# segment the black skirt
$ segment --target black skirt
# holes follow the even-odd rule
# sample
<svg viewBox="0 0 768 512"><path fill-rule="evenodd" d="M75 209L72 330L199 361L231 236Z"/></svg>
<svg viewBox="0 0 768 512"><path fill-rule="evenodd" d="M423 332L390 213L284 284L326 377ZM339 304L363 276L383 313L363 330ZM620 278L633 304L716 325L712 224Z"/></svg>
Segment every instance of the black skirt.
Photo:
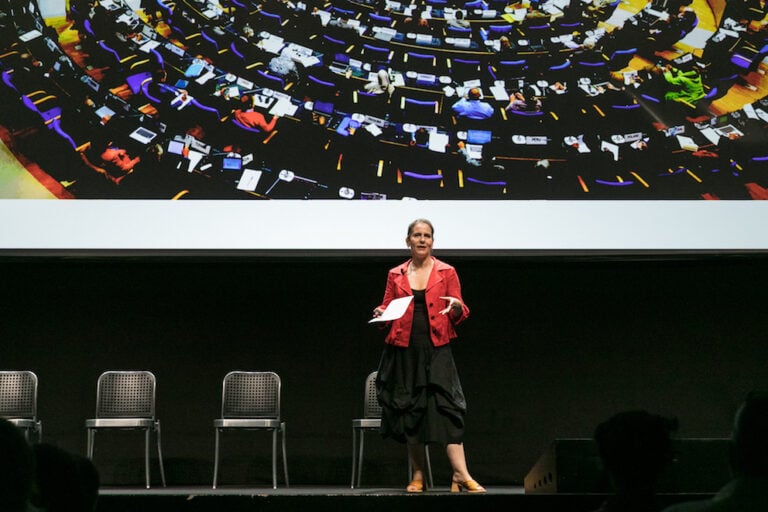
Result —
<svg viewBox="0 0 768 512"><path fill-rule="evenodd" d="M378 399L383 408L381 430L382 436L406 443L420 443L459 444L463 441L466 404L450 345L434 347L429 337L425 309L422 314L418 293L415 291L414 310L414 323L409 347L386 345L380 362L377 379Z"/></svg>

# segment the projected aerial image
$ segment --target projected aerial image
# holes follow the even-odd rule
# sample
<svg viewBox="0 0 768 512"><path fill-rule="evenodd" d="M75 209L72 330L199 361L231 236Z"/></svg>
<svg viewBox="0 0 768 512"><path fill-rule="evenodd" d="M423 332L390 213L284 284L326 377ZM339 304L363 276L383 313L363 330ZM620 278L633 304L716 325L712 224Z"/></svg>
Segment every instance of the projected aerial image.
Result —
<svg viewBox="0 0 768 512"><path fill-rule="evenodd" d="M690 0L561 0L510 2L503 0L334 0L322 3L315 0L69 0L66 17L44 17L35 1L4 0L0 9L2 93L0 112L0 198L144 199L507 200L747 200L768 198L768 152L767 5L758 1Z"/></svg>

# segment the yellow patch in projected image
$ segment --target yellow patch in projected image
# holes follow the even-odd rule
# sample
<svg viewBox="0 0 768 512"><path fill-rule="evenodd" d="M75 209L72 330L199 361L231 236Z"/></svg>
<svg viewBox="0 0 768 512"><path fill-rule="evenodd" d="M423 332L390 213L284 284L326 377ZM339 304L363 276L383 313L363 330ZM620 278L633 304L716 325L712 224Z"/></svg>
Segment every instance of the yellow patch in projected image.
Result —
<svg viewBox="0 0 768 512"><path fill-rule="evenodd" d="M5 144L0 143L0 199L55 199L56 197L31 175L17 159Z"/></svg>

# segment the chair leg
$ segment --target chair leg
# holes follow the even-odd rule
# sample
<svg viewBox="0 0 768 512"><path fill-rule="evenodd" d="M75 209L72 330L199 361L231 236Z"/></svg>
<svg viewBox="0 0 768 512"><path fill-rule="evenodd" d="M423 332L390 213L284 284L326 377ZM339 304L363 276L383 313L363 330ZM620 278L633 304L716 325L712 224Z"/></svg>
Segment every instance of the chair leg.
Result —
<svg viewBox="0 0 768 512"><path fill-rule="evenodd" d="M150 447L149 449L150 441L150 428L145 429L145 472L146 488L149 489L150 487L150 466L149 462L150 454Z"/></svg>
<svg viewBox="0 0 768 512"><path fill-rule="evenodd" d="M282 442L282 447L283 465L285 482L286 488L290 487L289 479L289 475L287 463L286 437L286 426L284 422L281 424Z"/></svg>
<svg viewBox="0 0 768 512"><path fill-rule="evenodd" d="M277 461L277 437L279 428L273 429L272 450L272 471L273 489L277 489L277 467L276 469Z"/></svg>
<svg viewBox="0 0 768 512"><path fill-rule="evenodd" d="M433 482L429 450L428 444L424 444L424 453L425 457L424 459L426 475L426 484L428 489L432 489L434 485ZM408 465L408 478L410 481L413 477L413 466L409 456Z"/></svg>
<svg viewBox="0 0 768 512"><path fill-rule="evenodd" d="M365 431L361 429L359 436L358 454L357 469L357 487L360 487L361 483L362 469L364 450Z"/></svg>
<svg viewBox="0 0 768 512"><path fill-rule="evenodd" d="M356 472L357 440L357 430L353 426L352 431L352 462L351 479L351 483L350 488L354 489L356 485Z"/></svg>
<svg viewBox="0 0 768 512"><path fill-rule="evenodd" d="M213 483L212 488L216 490L217 484L218 473L219 465L219 440L220 432L217 427L215 430L215 445L214 464L214 468Z"/></svg>
<svg viewBox="0 0 768 512"><path fill-rule="evenodd" d="M434 488L429 451L429 446L425 444L425 459L427 474L427 484L430 489Z"/></svg>
<svg viewBox="0 0 768 512"><path fill-rule="evenodd" d="M166 487L166 481L162 454L161 443L161 435L160 422L156 420L156 424L157 448L159 464L161 476L161 482L163 487Z"/></svg>
<svg viewBox="0 0 768 512"><path fill-rule="evenodd" d="M87 429L87 457L89 460L93 460L94 444L94 438L95 432L91 429Z"/></svg>

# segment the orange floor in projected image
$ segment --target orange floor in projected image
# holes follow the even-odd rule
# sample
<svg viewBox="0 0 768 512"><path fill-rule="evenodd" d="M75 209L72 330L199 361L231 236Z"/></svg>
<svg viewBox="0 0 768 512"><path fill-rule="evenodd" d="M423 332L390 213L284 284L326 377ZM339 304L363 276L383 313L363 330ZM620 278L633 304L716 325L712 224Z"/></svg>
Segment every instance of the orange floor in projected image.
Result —
<svg viewBox="0 0 768 512"><path fill-rule="evenodd" d="M0 127L0 139L3 143L0 147L0 199L68 199L73 197L66 190L63 185L54 180L32 162L28 162L26 166L20 162L19 158L9 149L9 134L5 128Z"/></svg>

